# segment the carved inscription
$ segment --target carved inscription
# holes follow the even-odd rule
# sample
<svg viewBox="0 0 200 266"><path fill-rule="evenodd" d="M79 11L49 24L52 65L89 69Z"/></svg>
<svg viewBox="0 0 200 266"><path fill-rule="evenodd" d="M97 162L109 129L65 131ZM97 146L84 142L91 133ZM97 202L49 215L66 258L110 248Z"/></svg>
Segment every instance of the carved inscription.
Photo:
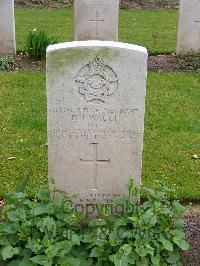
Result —
<svg viewBox="0 0 200 266"><path fill-rule="evenodd" d="M108 66L104 64L103 60L98 57L96 57L80 70L75 79L75 80L78 84L78 91L80 95L86 102L100 104L98 103L103 103L107 102L110 98L112 96L116 93L118 86L118 79L116 74L111 67Z"/></svg>
<svg viewBox="0 0 200 266"><path fill-rule="evenodd" d="M92 160L88 160L80 159L81 163L88 164L92 164L93 169L92 180L92 186L91 190L97 190L97 185L98 169L98 165L110 164L110 159L106 160L102 160L98 159L98 143L91 143L91 144L93 148L93 158Z"/></svg>
<svg viewBox="0 0 200 266"><path fill-rule="evenodd" d="M134 140L138 136L142 134L131 129L126 129L124 128L120 130L101 128L103 129L78 129L78 128L73 130L64 128L62 129L58 128L55 128L50 130L49 129L48 133L50 136L54 136L60 139L77 140L93 140L98 141L105 140L109 140L111 139L117 141L126 141L126 142Z"/></svg>
<svg viewBox="0 0 200 266"><path fill-rule="evenodd" d="M79 197L79 203L84 204L99 204L97 203L101 202L109 204L112 203L113 199L118 198L124 198L124 199L128 198L128 195L126 194L108 193L103 194L95 192L93 193L88 193L88 196L84 198L82 195L78 194L74 194L78 199Z"/></svg>
<svg viewBox="0 0 200 266"><path fill-rule="evenodd" d="M139 108L132 108L110 109L106 109L102 110L96 107L91 106L91 108L79 108L55 107L50 110L56 115L62 114L64 119L63 123L62 120L57 123L57 127L49 129L49 135L54 136L60 139L61 138L71 140L87 140L98 141L112 139L112 140L129 141L133 140L142 133L137 130L127 126L128 127L120 126L120 130L117 125L123 121L127 121L131 119L137 119ZM69 123L73 123L74 127L66 127L66 122L64 121L69 121ZM98 126L101 124L101 127Z"/></svg>

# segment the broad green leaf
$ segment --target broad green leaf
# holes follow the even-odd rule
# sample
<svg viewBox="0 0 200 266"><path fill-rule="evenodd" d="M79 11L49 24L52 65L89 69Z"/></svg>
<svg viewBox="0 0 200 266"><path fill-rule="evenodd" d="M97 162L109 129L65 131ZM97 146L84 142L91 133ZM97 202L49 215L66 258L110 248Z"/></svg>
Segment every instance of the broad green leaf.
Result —
<svg viewBox="0 0 200 266"><path fill-rule="evenodd" d="M130 265L135 265L136 260L138 256L138 255L133 249L132 252L127 256L128 262Z"/></svg>
<svg viewBox="0 0 200 266"><path fill-rule="evenodd" d="M119 250L120 255L127 256L131 253L132 249L132 246L128 244L125 244L121 246Z"/></svg>
<svg viewBox="0 0 200 266"><path fill-rule="evenodd" d="M17 265L20 266L35 266L35 263L30 261L31 260L28 261L24 260L22 261Z"/></svg>
<svg viewBox="0 0 200 266"><path fill-rule="evenodd" d="M185 234L184 231L180 230L173 230L170 232L174 235L174 239L179 240L185 238Z"/></svg>
<svg viewBox="0 0 200 266"><path fill-rule="evenodd" d="M66 257L65 262L62 263L62 266L80 266L81 264L80 263L80 259L76 258L67 258Z"/></svg>
<svg viewBox="0 0 200 266"><path fill-rule="evenodd" d="M121 233L121 228L119 228L114 230L110 233L109 237L109 241L112 246L117 246L115 245L121 243L123 239L122 240L123 228Z"/></svg>
<svg viewBox="0 0 200 266"><path fill-rule="evenodd" d="M20 229L20 225L16 223L14 224L15 223L10 224L12 223L5 223L7 224L3 224L2 227L2 231L7 233L10 234L16 234Z"/></svg>
<svg viewBox="0 0 200 266"><path fill-rule="evenodd" d="M141 258L140 262L136 265L143 266L149 266L149 262L148 258L145 257Z"/></svg>
<svg viewBox="0 0 200 266"><path fill-rule="evenodd" d="M27 245L26 243L26 248L30 249L32 252L37 254L38 253L41 251L42 247L41 243L39 243L39 241L34 240L36 239L31 239L29 236L28 241Z"/></svg>
<svg viewBox="0 0 200 266"><path fill-rule="evenodd" d="M14 248L11 246L7 246L3 248L2 251L2 256L3 260L6 260L11 258L15 255L19 254L19 248Z"/></svg>
<svg viewBox="0 0 200 266"><path fill-rule="evenodd" d="M51 214L52 212L53 211L51 206L46 204L41 203L36 205L38 206L34 208L33 209L33 214L34 216L38 216L42 214Z"/></svg>
<svg viewBox="0 0 200 266"><path fill-rule="evenodd" d="M18 245L20 241L19 236L18 234L12 234L14 235L10 235L8 238L8 239L10 243L10 245L15 246L17 246ZM21 237L21 234L20 235Z"/></svg>
<svg viewBox="0 0 200 266"><path fill-rule="evenodd" d="M147 194L148 194L152 197L156 197L156 193L154 189L148 188L143 188L145 192L146 190Z"/></svg>
<svg viewBox="0 0 200 266"><path fill-rule="evenodd" d="M182 219L178 219L173 222L175 227L182 228L184 227L185 223L186 222Z"/></svg>
<svg viewBox="0 0 200 266"><path fill-rule="evenodd" d="M13 193L11 197L13 199L25 199L27 196L27 194L22 192L17 192L19 193Z"/></svg>
<svg viewBox="0 0 200 266"><path fill-rule="evenodd" d="M17 213L15 212L17 211L12 211L8 213L7 216L10 221L16 221L18 217Z"/></svg>
<svg viewBox="0 0 200 266"><path fill-rule="evenodd" d="M93 262L92 259L80 258L80 265L83 266L93 266Z"/></svg>
<svg viewBox="0 0 200 266"><path fill-rule="evenodd" d="M32 251L29 249L24 249L23 252L23 256L26 261L30 261L29 260L32 254Z"/></svg>
<svg viewBox="0 0 200 266"><path fill-rule="evenodd" d="M99 247L94 247L91 252L90 255L90 257L98 257L102 254L101 253L98 248Z"/></svg>
<svg viewBox="0 0 200 266"><path fill-rule="evenodd" d="M171 210L168 208L163 209L161 210L161 214L165 214L166 215L171 213Z"/></svg>
<svg viewBox="0 0 200 266"><path fill-rule="evenodd" d="M34 262L23 260L13 260L15 261L11 260L13 261L6 265L7 266L36 266Z"/></svg>
<svg viewBox="0 0 200 266"><path fill-rule="evenodd" d="M185 251L189 249L189 244L183 239L179 239L173 238L174 243L180 248Z"/></svg>
<svg viewBox="0 0 200 266"><path fill-rule="evenodd" d="M162 238L161 239L161 243L163 244L163 248L169 251L173 251L173 245L169 240Z"/></svg>
<svg viewBox="0 0 200 266"><path fill-rule="evenodd" d="M114 265L117 266L123 266L121 265L125 266L128 266L128 261L127 257L121 257L120 259L116 257L115 257L114 261Z"/></svg>
<svg viewBox="0 0 200 266"><path fill-rule="evenodd" d="M107 238L109 235L109 230L108 229L104 227L100 227L99 229L98 227L96 233L97 239L102 240L107 240Z"/></svg>
<svg viewBox="0 0 200 266"><path fill-rule="evenodd" d="M89 224L91 226L102 226L106 225L106 221L102 219L93 219L95 220L91 220Z"/></svg>
<svg viewBox="0 0 200 266"><path fill-rule="evenodd" d="M169 257L166 258L166 261L171 264L176 264L179 259L180 261L180 254L177 250L177 252L170 253Z"/></svg>
<svg viewBox="0 0 200 266"><path fill-rule="evenodd" d="M13 260L9 263L7 263L7 266L19 266L21 262L20 260ZM21 265L24 266L26 265Z"/></svg>
<svg viewBox="0 0 200 266"><path fill-rule="evenodd" d="M115 266L128 266L128 260L127 256L122 256L122 257L118 254L114 254L110 256L109 255L109 259L113 262Z"/></svg>
<svg viewBox="0 0 200 266"><path fill-rule="evenodd" d="M143 203L143 208L146 209L151 207L151 203L148 201L147 201Z"/></svg>
<svg viewBox="0 0 200 266"><path fill-rule="evenodd" d="M72 242L68 240L64 240L64 241L59 242L55 244L55 247L59 249L58 254L58 256L63 256L69 253L71 250L73 246L73 243Z"/></svg>
<svg viewBox="0 0 200 266"><path fill-rule="evenodd" d="M153 210L149 209L143 214L143 220L145 224L148 224L149 223L151 218L153 215L152 211Z"/></svg>
<svg viewBox="0 0 200 266"><path fill-rule="evenodd" d="M56 235L56 228L57 230L55 220L51 217L48 216L44 218L41 222L41 227L39 228L41 232L45 232L45 234L46 234L50 237L48 238L52 237L55 237Z"/></svg>
<svg viewBox="0 0 200 266"><path fill-rule="evenodd" d="M82 241L84 243L92 243L96 238L92 232L90 233L84 233L82 236L81 242Z"/></svg>
<svg viewBox="0 0 200 266"><path fill-rule="evenodd" d="M59 250L59 248L54 245L51 246L51 245L46 249L45 253L48 259L52 259L52 258L56 257L57 254Z"/></svg>
<svg viewBox="0 0 200 266"><path fill-rule="evenodd" d="M131 217L128 217L128 221L129 219L133 224L138 221L138 217L133 217L135 216Z"/></svg>
<svg viewBox="0 0 200 266"><path fill-rule="evenodd" d="M52 265L47 263L49 262L48 261L46 256L42 255L38 255L33 257L30 259L30 260L39 265L46 265L44 266L48 265Z"/></svg>
<svg viewBox="0 0 200 266"><path fill-rule="evenodd" d="M151 226L155 226L158 220L157 219L156 215L153 215L150 220L149 225Z"/></svg>
<svg viewBox="0 0 200 266"><path fill-rule="evenodd" d="M153 266L160 266L160 256L158 255L154 256L151 256L151 261Z"/></svg>
<svg viewBox="0 0 200 266"><path fill-rule="evenodd" d="M172 204L172 208L174 212L175 215L180 216L181 216L181 217L185 215L186 211L186 210L178 201L174 201Z"/></svg>
<svg viewBox="0 0 200 266"><path fill-rule="evenodd" d="M69 235L69 237L73 244L80 245L80 236L75 233L74 232L70 230Z"/></svg>
<svg viewBox="0 0 200 266"><path fill-rule="evenodd" d="M0 235L0 246L9 246L10 244L10 243L7 238Z"/></svg>
<svg viewBox="0 0 200 266"><path fill-rule="evenodd" d="M143 246L139 246L141 247L138 247L135 249L139 256L143 258L144 256L145 258L148 253L148 250Z"/></svg>

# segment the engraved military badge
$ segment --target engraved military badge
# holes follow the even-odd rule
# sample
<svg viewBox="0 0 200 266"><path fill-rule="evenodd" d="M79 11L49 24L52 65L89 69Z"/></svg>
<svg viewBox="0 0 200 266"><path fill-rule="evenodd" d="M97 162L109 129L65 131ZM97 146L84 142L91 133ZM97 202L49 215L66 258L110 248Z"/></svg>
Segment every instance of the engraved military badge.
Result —
<svg viewBox="0 0 200 266"><path fill-rule="evenodd" d="M100 103L104 103L108 101L115 93L117 91L118 85L118 79L116 74L113 70L112 68L107 65L104 64L103 60L98 57L95 57L95 58L82 68L78 73L75 79L75 81L79 84L78 89L78 91L81 96L86 102L95 103L99 104Z"/></svg>

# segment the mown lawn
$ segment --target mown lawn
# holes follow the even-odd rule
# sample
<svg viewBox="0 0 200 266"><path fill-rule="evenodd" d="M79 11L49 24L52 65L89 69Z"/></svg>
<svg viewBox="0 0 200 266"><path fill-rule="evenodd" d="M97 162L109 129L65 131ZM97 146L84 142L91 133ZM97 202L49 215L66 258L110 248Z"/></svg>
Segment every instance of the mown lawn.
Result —
<svg viewBox="0 0 200 266"><path fill-rule="evenodd" d="M178 19L178 10L120 10L119 36L119 40L125 42L132 43L144 46L148 48L150 53L168 53L175 52L176 42L176 35ZM58 42L71 41L74 39L74 34L73 9L22 9L16 8L15 12L16 14L16 28L17 50L24 50L25 40L28 32L36 28L39 30L45 30L49 35L57 38Z"/></svg>
<svg viewBox="0 0 200 266"><path fill-rule="evenodd" d="M200 77L198 73L189 74L183 73L149 73L148 82L145 127L144 155L143 166L143 176L142 180L144 184L151 185L154 179L159 179L164 181L169 186L176 189L179 198L184 199L200 199L200 160L192 160L192 154L199 154L200 148L200 135L199 106L200 92L199 87ZM1 112L0 121L1 126L0 141L0 197L14 188L15 184L27 173L29 169L33 169L33 174L29 188L29 194L32 195L47 179L46 175L47 171L46 120L45 73L6 73L0 75L0 108ZM16 157L15 161L7 159L12 156Z"/></svg>

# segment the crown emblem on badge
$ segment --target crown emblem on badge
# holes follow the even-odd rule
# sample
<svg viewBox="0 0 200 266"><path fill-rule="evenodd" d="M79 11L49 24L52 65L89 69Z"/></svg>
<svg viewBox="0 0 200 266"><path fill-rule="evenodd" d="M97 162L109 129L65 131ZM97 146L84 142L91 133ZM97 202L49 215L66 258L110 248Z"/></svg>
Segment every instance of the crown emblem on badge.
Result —
<svg viewBox="0 0 200 266"><path fill-rule="evenodd" d="M75 80L79 85L78 87L78 91L81 96L86 102L95 103L105 103L116 91L118 87L118 79L116 74L113 70L112 68L107 65L105 65L103 60L97 56L95 58L82 68L81 68L76 77Z"/></svg>

